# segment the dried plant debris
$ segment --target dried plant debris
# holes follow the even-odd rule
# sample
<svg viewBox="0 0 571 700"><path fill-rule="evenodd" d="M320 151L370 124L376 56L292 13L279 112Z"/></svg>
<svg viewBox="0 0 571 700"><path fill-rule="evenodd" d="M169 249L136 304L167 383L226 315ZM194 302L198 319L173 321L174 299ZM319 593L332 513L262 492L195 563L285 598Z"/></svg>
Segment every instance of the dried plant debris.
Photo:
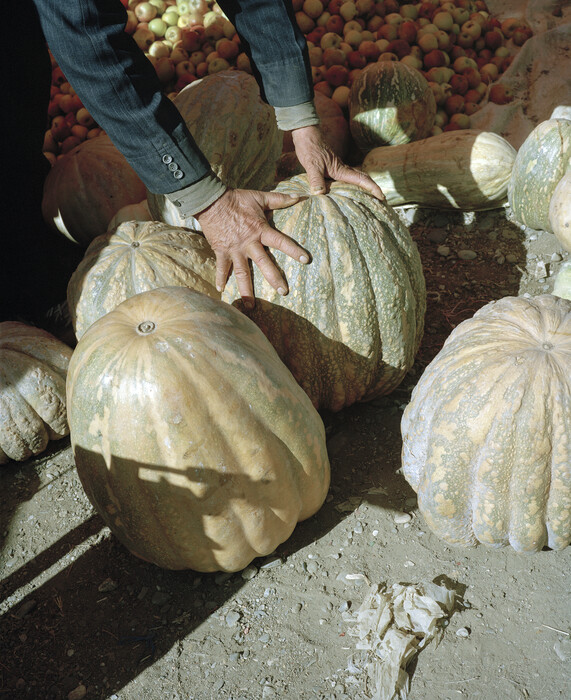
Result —
<svg viewBox="0 0 571 700"><path fill-rule="evenodd" d="M408 664L429 641L442 634L444 621L448 620L455 606L455 591L435 583L413 585L394 584L389 588L384 584L371 584L363 602L356 611L343 613L343 620L350 624L347 635L357 638L355 647L357 651L350 657L348 671L354 675L364 675L362 682L368 697L374 700L406 700L411 680L406 670Z"/></svg>

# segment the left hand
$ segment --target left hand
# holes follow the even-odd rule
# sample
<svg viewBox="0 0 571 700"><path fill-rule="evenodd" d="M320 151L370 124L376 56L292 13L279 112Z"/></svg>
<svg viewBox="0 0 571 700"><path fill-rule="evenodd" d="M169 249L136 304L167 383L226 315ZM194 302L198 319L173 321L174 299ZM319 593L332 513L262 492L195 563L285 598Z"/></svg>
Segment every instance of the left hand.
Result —
<svg viewBox="0 0 571 700"><path fill-rule="evenodd" d="M311 194L325 194L327 190L326 185L326 176L330 179L360 186L381 201L387 201L381 189L368 174L345 164L333 151L330 146L326 143L318 126L308 126L296 129L291 132L297 158L307 173L310 185Z"/></svg>

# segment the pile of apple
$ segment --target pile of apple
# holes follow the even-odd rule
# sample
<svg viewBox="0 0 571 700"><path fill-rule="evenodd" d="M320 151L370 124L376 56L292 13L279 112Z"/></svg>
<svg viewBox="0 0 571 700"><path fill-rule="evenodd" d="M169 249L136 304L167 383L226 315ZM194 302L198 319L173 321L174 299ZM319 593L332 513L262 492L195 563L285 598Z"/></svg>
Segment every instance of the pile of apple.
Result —
<svg viewBox="0 0 571 700"><path fill-rule="evenodd" d="M511 18L500 21L489 14L484 0L424 0L420 2L402 2L387 0L291 0L297 23L307 40L315 90L324 94L346 111L352 81L367 64L378 61L400 61L420 71L426 78L435 96L438 109L433 134L446 130L470 128L470 116L479 109L483 99L503 105L514 99L509 89L496 81L510 64L516 51L533 33L525 19ZM121 0L127 11L126 29L153 65L166 94L172 97L190 82L219 71L234 68L250 72L249 58L242 50L235 29L214 0ZM53 60L52 87L43 151L52 162L85 140L98 135L101 131L57 65Z"/></svg>

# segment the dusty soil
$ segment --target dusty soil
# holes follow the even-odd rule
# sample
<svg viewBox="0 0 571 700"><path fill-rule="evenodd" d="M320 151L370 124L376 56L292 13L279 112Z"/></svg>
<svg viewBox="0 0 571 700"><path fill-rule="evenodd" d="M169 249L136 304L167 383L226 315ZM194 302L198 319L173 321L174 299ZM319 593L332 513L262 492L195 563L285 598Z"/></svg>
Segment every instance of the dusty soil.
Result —
<svg viewBox="0 0 571 700"><path fill-rule="evenodd" d="M271 698L339 700L368 698L364 658L345 618L360 606L370 584L418 584L437 580L457 592L456 603L438 644L433 640L410 662L410 700L452 700L456 698L555 700L569 696L571 648L569 580L571 548L525 556L508 549L451 548L431 534L417 511L415 495L400 473L400 419L415 382L453 328L487 302L507 295L550 292L559 266L568 257L551 234L531 231L512 222L507 209L475 214L399 208L421 250L428 290L426 333L416 364L400 388L389 396L324 417L332 468L332 488L325 504L315 517L298 525L292 537L271 555L232 575L165 571L136 559L117 542L88 503L75 472L69 443L66 438L32 461L4 466L0 473L1 596L0 611L0 697L19 698L119 699L252 700Z"/></svg>

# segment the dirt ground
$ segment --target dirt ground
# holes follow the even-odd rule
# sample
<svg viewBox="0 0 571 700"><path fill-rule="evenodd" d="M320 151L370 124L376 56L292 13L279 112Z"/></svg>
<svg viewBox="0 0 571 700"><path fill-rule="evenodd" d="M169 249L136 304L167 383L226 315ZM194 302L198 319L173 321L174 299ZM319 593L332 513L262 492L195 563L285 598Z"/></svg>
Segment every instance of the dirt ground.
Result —
<svg viewBox="0 0 571 700"><path fill-rule="evenodd" d="M569 583L571 548L523 556L509 549L452 549L429 532L417 510L415 495L399 472L401 443L399 423L413 386L454 326L487 302L508 295L548 293L561 263L569 258L551 234L528 230L512 222L507 208L477 214L399 208L421 250L428 291L426 334L415 366L399 389L386 397L324 417L332 469L331 489L325 505L270 556L255 561L243 571L231 575L165 571L136 559L117 542L88 503L75 472L68 439L55 443L35 460L3 467L0 473L0 569L0 698L108 699L255 700L270 698L340 700L372 697L366 678L367 651L359 650L350 619L365 597L369 584L420 584L436 581L456 591L456 605L444 623L441 641L431 640L409 663L410 700L453 700L460 697L488 700L553 700L570 696L571 633Z"/></svg>

